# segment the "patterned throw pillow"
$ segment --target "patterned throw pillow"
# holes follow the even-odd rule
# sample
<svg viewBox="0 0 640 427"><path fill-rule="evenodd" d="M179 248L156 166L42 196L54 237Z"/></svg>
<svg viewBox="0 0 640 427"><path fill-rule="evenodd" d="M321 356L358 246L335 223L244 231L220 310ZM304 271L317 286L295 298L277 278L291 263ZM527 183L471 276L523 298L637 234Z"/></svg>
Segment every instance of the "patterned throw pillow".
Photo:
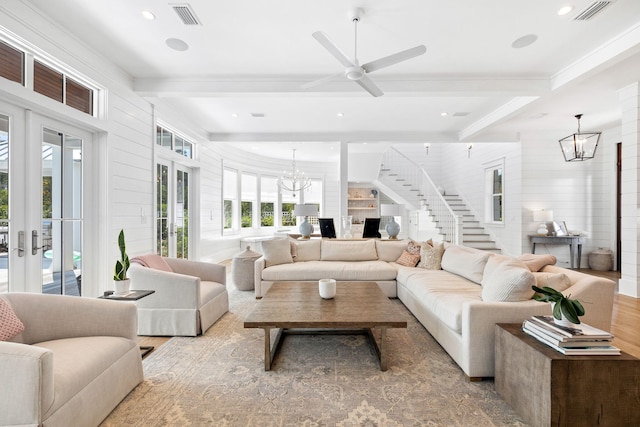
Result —
<svg viewBox="0 0 640 427"><path fill-rule="evenodd" d="M425 243L421 245L420 260L418 267L427 269L432 270L441 270L441 263L444 252L444 243L433 243L433 246Z"/></svg>
<svg viewBox="0 0 640 427"><path fill-rule="evenodd" d="M24 325L15 314L13 310L6 301L0 298L0 341L6 341L16 336L24 331Z"/></svg>
<svg viewBox="0 0 640 427"><path fill-rule="evenodd" d="M407 246L407 247L406 251L411 254L416 255L420 255L421 244L413 240L410 240Z"/></svg>
<svg viewBox="0 0 640 427"><path fill-rule="evenodd" d="M413 254L411 253L406 250L404 250L400 257L396 260L396 263L405 266L411 267L415 267L418 263L420 260L420 255Z"/></svg>

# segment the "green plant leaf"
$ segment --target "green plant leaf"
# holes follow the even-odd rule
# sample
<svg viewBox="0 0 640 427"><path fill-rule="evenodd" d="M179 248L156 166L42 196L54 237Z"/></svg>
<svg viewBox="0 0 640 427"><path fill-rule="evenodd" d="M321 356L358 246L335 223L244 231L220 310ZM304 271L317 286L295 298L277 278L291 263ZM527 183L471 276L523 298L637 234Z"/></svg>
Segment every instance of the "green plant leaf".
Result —
<svg viewBox="0 0 640 427"><path fill-rule="evenodd" d="M561 304L559 303L555 303L553 307L553 317L559 320L563 319L562 318Z"/></svg>
<svg viewBox="0 0 640 427"><path fill-rule="evenodd" d="M580 322L578 315L574 306L571 300L564 298L560 302L561 311L567 319L569 321L572 323L579 324Z"/></svg>
<svg viewBox="0 0 640 427"><path fill-rule="evenodd" d="M569 300L573 305L575 309L578 316L582 316L585 315L585 310L582 304L577 300Z"/></svg>

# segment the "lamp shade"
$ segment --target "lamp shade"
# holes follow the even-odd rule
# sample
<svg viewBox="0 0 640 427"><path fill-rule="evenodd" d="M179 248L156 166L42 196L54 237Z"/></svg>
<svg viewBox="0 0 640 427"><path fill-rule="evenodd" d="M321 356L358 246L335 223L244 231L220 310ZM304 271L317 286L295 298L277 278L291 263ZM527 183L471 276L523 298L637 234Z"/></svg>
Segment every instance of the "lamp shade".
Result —
<svg viewBox="0 0 640 427"><path fill-rule="evenodd" d="M405 205L393 204L382 204L380 207L380 215L383 216L396 216L401 215L401 210L404 206Z"/></svg>
<svg viewBox="0 0 640 427"><path fill-rule="evenodd" d="M553 221L553 211L551 210L545 210L543 209L538 211L534 211L533 216L534 221L537 222L549 222Z"/></svg>
<svg viewBox="0 0 640 427"><path fill-rule="evenodd" d="M317 216L318 214L317 206L312 204L296 204L294 208L294 215L297 216Z"/></svg>

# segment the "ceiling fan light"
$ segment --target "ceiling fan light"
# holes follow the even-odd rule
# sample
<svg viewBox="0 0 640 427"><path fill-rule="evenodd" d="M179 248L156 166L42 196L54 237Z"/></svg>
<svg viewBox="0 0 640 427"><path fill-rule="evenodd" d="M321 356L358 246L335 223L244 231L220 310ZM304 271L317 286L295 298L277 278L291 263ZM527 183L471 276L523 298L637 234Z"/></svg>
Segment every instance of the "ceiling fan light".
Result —
<svg viewBox="0 0 640 427"><path fill-rule="evenodd" d="M345 77L350 80L356 81L361 79L365 75L364 74L363 70L359 67L350 67L346 69L345 73Z"/></svg>

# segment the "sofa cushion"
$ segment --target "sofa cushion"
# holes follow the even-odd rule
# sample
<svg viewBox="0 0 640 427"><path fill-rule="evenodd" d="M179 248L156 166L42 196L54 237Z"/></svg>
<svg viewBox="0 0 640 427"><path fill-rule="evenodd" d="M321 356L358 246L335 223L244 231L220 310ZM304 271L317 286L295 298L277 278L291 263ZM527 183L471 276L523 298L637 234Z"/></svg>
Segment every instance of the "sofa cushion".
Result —
<svg viewBox="0 0 640 427"><path fill-rule="evenodd" d="M400 267L398 273L398 280L430 311L449 328L460 333L462 326L462 309L465 302L474 301L481 301L481 288L476 284L462 277L443 270L428 270L416 268Z"/></svg>
<svg viewBox="0 0 640 427"><path fill-rule="evenodd" d="M293 242L297 256L294 258L294 262L313 261L320 260L321 246L321 240L315 239L308 240L304 240Z"/></svg>
<svg viewBox="0 0 640 427"><path fill-rule="evenodd" d="M541 288L546 286L554 289L561 292L568 288L572 285L571 280L565 273L561 273L532 272L536 280L536 286L541 287Z"/></svg>
<svg viewBox="0 0 640 427"><path fill-rule="evenodd" d="M0 297L0 341L6 341L18 335L24 331L24 325L17 316L9 304Z"/></svg>
<svg viewBox="0 0 640 427"><path fill-rule="evenodd" d="M378 260L389 262L394 262L401 256L403 252L407 247L407 242L400 240L374 240L376 248Z"/></svg>
<svg viewBox="0 0 640 427"><path fill-rule="evenodd" d="M398 264L403 265L401 266L415 267L418 263L420 260L420 255L414 254L409 253L407 250L404 250L400 257L395 261Z"/></svg>
<svg viewBox="0 0 640 427"><path fill-rule="evenodd" d="M386 262L380 261L365 261L353 262L331 261L309 261L305 262L298 262L291 264L286 264L278 265L267 268L262 271L262 279L266 281L302 281L317 280L325 278L330 278L342 281L372 281L395 280L396 274L396 268L392 265Z"/></svg>
<svg viewBox="0 0 640 427"><path fill-rule="evenodd" d="M472 281L480 285L487 261L490 255L488 252L481 251L476 249L458 245L445 245L445 250L442 259L441 266L443 270L459 275Z"/></svg>
<svg viewBox="0 0 640 427"><path fill-rule="evenodd" d="M148 254L144 255L137 256L131 259L130 262L139 264L145 267L151 268L157 270L169 272L173 272L172 268L168 264L163 257L157 254Z"/></svg>
<svg viewBox="0 0 640 427"><path fill-rule="evenodd" d="M539 255L527 253L516 258L523 262L532 272L537 272L547 265L555 265L557 261L556 256L549 254L539 254Z"/></svg>
<svg viewBox="0 0 640 427"><path fill-rule="evenodd" d="M535 278L532 273L523 262L514 258L505 259L501 256L493 256L487 262L486 271L481 281L482 287L482 298L484 301L503 302L501 301L510 302L523 301L531 299L534 293L532 287L536 282Z"/></svg>
<svg viewBox="0 0 640 427"><path fill-rule="evenodd" d="M218 296L226 291L226 287L218 282L206 281L200 281L200 289L198 306L201 307Z"/></svg>
<svg viewBox="0 0 640 427"><path fill-rule="evenodd" d="M424 242L421 246L420 253L420 261L418 267L431 270L439 270L442 268L441 264L444 251L444 245L441 243L435 243L429 244L428 242Z"/></svg>
<svg viewBox="0 0 640 427"><path fill-rule="evenodd" d="M262 250L265 261L267 267L280 264L293 263L293 259L291 253L291 245L289 239L274 239L270 240L262 241Z"/></svg>
<svg viewBox="0 0 640 427"><path fill-rule="evenodd" d="M367 261L378 260L375 243L375 240L366 240L344 241L329 240L323 239L321 246L321 261Z"/></svg>

